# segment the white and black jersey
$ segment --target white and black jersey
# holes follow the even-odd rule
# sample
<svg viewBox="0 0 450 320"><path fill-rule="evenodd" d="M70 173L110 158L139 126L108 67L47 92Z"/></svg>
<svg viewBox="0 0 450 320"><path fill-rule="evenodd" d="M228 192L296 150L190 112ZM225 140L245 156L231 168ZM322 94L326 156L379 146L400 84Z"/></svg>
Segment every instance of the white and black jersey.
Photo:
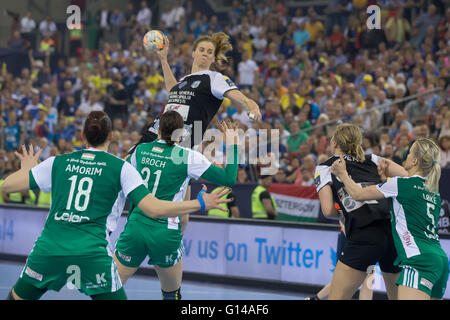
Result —
<svg viewBox="0 0 450 320"><path fill-rule="evenodd" d="M184 127L185 131L181 145L188 147L192 147L202 142L203 135L212 119L219 109L224 98L224 94L229 91L234 89L238 89L231 79L218 72L207 70L203 70L183 77L170 91L168 95L168 100L163 112L174 110L178 112L183 118L185 126ZM157 138L159 121L157 118L152 126L149 127L148 132L144 133L140 143L153 141Z"/></svg>
<svg viewBox="0 0 450 320"><path fill-rule="evenodd" d="M330 185L332 190L334 201L338 203L344 214L345 218L345 230L348 237L353 228L359 228L367 225L377 220L390 219L389 203L387 199L367 201L356 201L348 194L343 183L330 171L331 165L340 158L337 156L332 156L326 161L317 166L314 177L314 180L317 192L325 186ZM348 173L351 178L362 187L378 184L382 182L377 170L377 166L379 157L375 155L365 156L365 162L360 162L350 156L344 156Z"/></svg>

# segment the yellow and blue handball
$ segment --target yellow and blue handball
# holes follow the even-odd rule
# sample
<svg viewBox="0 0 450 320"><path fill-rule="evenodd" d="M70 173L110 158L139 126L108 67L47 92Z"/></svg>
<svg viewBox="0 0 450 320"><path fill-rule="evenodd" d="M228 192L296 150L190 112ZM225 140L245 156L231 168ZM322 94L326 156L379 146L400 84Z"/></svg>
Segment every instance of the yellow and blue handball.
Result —
<svg viewBox="0 0 450 320"><path fill-rule="evenodd" d="M165 45L164 40L164 36L162 32L158 30L151 30L146 33L143 38L143 44L146 50L153 51L161 50L163 49Z"/></svg>

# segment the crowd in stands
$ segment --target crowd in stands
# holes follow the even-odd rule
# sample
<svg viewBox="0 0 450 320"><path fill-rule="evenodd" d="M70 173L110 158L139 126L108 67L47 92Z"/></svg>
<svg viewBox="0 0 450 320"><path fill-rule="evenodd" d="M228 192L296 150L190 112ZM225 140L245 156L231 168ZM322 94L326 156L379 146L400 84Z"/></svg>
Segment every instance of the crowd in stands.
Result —
<svg viewBox="0 0 450 320"><path fill-rule="evenodd" d="M86 116L91 110L105 110L113 120L113 135L109 152L123 158L131 146L139 140L141 132L163 109L168 96L157 56L144 50L141 38L149 28L163 30L170 38L170 48L168 60L177 79L190 73L192 44L198 36L222 31L230 36L233 46L226 69L220 71L230 77L244 93L259 104L263 117L262 123L251 122L244 110L225 99L210 127L214 128L218 121L229 118L238 123L241 129L269 130L279 129L279 168L273 182L312 186L315 167L331 155L330 138L338 121L358 124L364 132L364 148L367 154L378 154L402 164L411 140L424 136L434 139L442 149L441 167L450 167L450 117L449 98L450 8L443 10L439 1L383 1L378 2L334 0L325 8L313 7L287 8L282 1L234 1L226 19L213 15L209 16L193 9L192 1L165 2L158 17L154 16L144 0L137 8L130 1L125 12L104 4L96 15L98 48L77 47L64 58L59 59L55 68L50 66L50 57L58 48L52 39L56 38L51 16L37 24L29 13L19 20L10 41L2 46L29 50L32 68L24 68L20 76L14 77L3 64L1 71L0 107L1 113L0 174L4 175L19 168L13 152L25 143L42 149L41 159L86 147L81 135L81 127ZM371 4L380 5L381 29L368 29L366 7ZM238 174L238 183L255 182L248 166L242 165ZM32 43L28 35L32 28L42 31L42 43Z"/></svg>

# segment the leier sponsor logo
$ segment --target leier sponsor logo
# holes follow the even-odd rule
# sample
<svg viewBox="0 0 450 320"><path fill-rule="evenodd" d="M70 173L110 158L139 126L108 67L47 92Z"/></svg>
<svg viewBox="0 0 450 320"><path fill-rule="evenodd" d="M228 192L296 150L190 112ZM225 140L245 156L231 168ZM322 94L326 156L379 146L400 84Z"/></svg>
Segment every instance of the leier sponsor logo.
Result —
<svg viewBox="0 0 450 320"><path fill-rule="evenodd" d="M73 223L79 223L85 220L88 221L90 220L89 217L85 216L81 216L73 213L73 212L67 213L69 212L64 212L59 215L58 216L58 212L56 213L55 214L54 219L58 221L65 221Z"/></svg>

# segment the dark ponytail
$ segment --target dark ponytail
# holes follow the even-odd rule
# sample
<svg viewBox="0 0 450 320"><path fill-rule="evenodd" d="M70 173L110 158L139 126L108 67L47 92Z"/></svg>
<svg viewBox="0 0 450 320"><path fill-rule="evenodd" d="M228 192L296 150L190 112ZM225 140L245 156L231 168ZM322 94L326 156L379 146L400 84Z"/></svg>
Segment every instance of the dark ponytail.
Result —
<svg viewBox="0 0 450 320"><path fill-rule="evenodd" d="M112 128L111 120L105 112L101 111L93 111L89 113L85 122L83 131L89 145L95 147L101 145L105 143L110 132L111 132Z"/></svg>
<svg viewBox="0 0 450 320"><path fill-rule="evenodd" d="M174 132L175 130L184 128L184 122L182 116L178 112L174 111L169 111L162 114L159 120L159 130L161 138L165 141L168 145L173 146L175 142L177 142L180 132ZM176 136L172 135L176 134Z"/></svg>

